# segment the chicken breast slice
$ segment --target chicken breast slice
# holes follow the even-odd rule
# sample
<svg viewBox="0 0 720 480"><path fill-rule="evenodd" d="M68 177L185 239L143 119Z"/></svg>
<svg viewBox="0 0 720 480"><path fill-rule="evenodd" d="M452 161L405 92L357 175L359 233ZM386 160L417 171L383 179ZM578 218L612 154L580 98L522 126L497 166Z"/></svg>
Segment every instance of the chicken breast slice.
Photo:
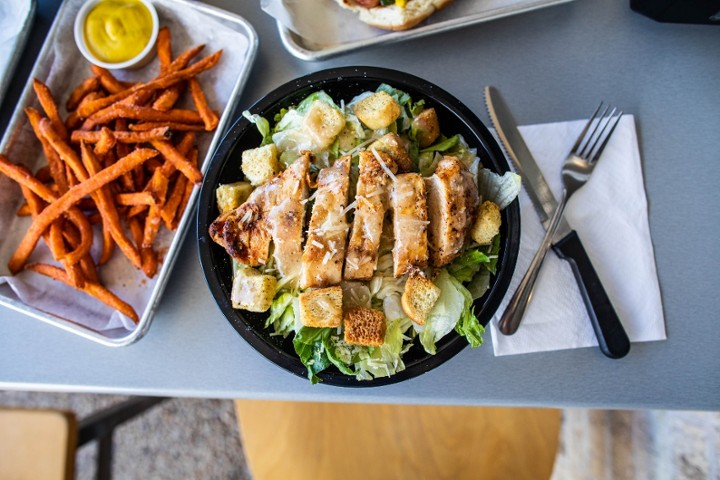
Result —
<svg viewBox="0 0 720 480"><path fill-rule="evenodd" d="M477 207L478 199L477 183L473 179L472 175L456 157L450 156L445 156L439 162L435 172L431 177L425 179L428 195L427 199L429 221L428 238L431 264L436 267L447 265L459 255L472 224Z"/></svg>
<svg viewBox="0 0 720 480"><path fill-rule="evenodd" d="M379 248L385 214L389 201L389 188L391 180L388 170L394 179L397 171L397 164L386 153L366 150L359 153L359 175L356 192L356 206L354 220L345 263L344 278L348 280L367 280L371 278L377 266Z"/></svg>
<svg viewBox="0 0 720 480"><path fill-rule="evenodd" d="M346 209L348 198L350 163L350 155L337 160L332 166L320 170L318 175L316 196L309 224L307 241L302 256L302 264L300 285L303 289L313 287L325 287L339 284L342 279L342 268L345 255L345 245L349 227L346 217Z"/></svg>
<svg viewBox="0 0 720 480"><path fill-rule="evenodd" d="M307 182L306 178L310 164L310 154L304 154L284 171L265 184L255 189L244 203L237 208L218 217L209 227L210 236L215 242L224 247L229 255L240 263L255 267L266 264L269 254L270 243L274 236L292 249L296 242L302 243L302 226L304 214L294 217L290 214L293 210L293 201L276 210L273 216L275 221L285 216L285 227L276 228L271 225L270 218L274 208L288 198L297 199L302 207L302 200L307 197ZM283 257L278 263L286 262L282 266L289 265ZM298 250L295 255L300 255Z"/></svg>
<svg viewBox="0 0 720 480"><path fill-rule="evenodd" d="M392 184L390 199L393 215L394 245L393 250L394 276L399 277L408 272L412 267L425 268L428 263L428 246L427 231L428 227L427 196L425 184L421 175L416 173L406 173L397 176L397 181Z"/></svg>
<svg viewBox="0 0 720 480"><path fill-rule="evenodd" d="M268 214L268 223L270 234L274 243L273 255L278 269L284 277L295 278L300 277L304 222L305 218L305 201L308 196L308 187L306 176L309 170L310 156L305 155L300 162L295 162L286 170L287 174L285 179L279 184L273 192L274 198L273 205Z"/></svg>

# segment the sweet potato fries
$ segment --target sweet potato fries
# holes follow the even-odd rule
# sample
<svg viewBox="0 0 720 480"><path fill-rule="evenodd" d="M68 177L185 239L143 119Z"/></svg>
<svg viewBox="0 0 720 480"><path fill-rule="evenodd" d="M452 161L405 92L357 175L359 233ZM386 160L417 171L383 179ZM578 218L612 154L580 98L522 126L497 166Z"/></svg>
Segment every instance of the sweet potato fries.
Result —
<svg viewBox="0 0 720 480"><path fill-rule="evenodd" d="M12 273L29 270L62 282L99 300L137 323L140 319L134 308L103 286L97 268L110 260L117 248L133 266L150 278L156 274L161 254L155 245L160 228L176 230L194 187L203 180L198 163L197 132L214 130L218 124L218 114L209 106L197 76L217 64L221 56L221 50L192 63L204 46L196 46L173 59L169 29L161 28L157 43L159 70L158 76L146 82L127 82L116 79L110 71L92 65L92 75L80 83L69 95L65 105L68 114L64 121L51 89L37 78L32 81L42 111L29 106L25 110L29 123L41 145L47 164L34 172L0 154L0 172L18 183L25 199L17 214L32 217L32 222L7 265ZM28 263L41 238L59 265ZM185 94L196 108L184 109L175 107ZM103 243L97 259L91 257L90 248L97 240Z"/></svg>

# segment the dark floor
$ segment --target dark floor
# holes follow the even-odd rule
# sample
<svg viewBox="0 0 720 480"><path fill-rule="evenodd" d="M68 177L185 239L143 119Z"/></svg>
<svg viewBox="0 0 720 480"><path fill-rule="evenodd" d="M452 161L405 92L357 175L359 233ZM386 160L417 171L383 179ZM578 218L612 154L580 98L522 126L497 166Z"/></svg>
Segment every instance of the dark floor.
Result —
<svg viewBox="0 0 720 480"><path fill-rule="evenodd" d="M114 436L114 458L113 469L114 479L204 479L251 479L242 450L232 401L226 400L192 399L169 399L141 415L118 427ZM80 419L103 408L116 404L128 398L124 396L47 393L12 392L0 391L0 407L49 408L71 410ZM80 448L76 460L77 480L95 478L96 445L92 443Z"/></svg>
<svg viewBox="0 0 720 480"><path fill-rule="evenodd" d="M560 434L560 442L552 480L720 480L720 412L645 411L620 411L568 409L563 411L563 423ZM116 429L113 472L116 479L174 479L251 479L242 450L233 404L231 400L187 399L170 399ZM109 395L9 392L0 391L0 407L49 408L65 409L75 412L79 419L99 410L122 401L129 397ZM81 448L77 456L77 479L92 479L95 472L96 445L91 444Z"/></svg>

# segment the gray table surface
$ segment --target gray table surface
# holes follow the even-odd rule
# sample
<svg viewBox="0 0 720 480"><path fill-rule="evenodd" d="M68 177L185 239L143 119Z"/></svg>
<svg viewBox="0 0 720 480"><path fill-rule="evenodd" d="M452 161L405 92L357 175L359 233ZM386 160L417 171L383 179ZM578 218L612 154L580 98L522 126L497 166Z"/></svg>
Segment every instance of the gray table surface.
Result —
<svg viewBox="0 0 720 480"><path fill-rule="evenodd" d="M297 76L332 66L369 65L396 68L437 82L487 120L482 101L482 86L496 84L510 102L521 125L582 118L599 98L610 100L636 116L649 206L649 216L667 325L668 341L634 345L629 355L621 361L608 360L596 348L495 358L489 343L481 349L466 349L436 370L400 384L370 389L348 389L311 384L276 367L245 343L221 315L205 285L197 257L194 232L188 235L149 333L135 345L119 349L103 347L0 306L0 388L15 389L211 397L284 399L319 401L486 405L586 406L616 408L720 409L720 293L720 257L716 249L720 228L720 148L720 27L657 23L631 11L626 0L581 0L409 42L369 49L322 62L306 63L291 56L282 48L274 21L260 10L258 1L213 0L209 2L244 16L257 30L260 40L258 55L240 104L243 109L275 87ZM42 0L34 35L0 116L0 130L4 128L20 88L58 4L57 0Z"/></svg>

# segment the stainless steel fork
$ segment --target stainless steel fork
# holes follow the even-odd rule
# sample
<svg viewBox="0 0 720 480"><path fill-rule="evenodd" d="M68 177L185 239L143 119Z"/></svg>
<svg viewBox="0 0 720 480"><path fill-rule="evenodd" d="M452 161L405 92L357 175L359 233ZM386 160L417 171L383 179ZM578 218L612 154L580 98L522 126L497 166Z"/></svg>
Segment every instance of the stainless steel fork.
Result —
<svg viewBox="0 0 720 480"><path fill-rule="evenodd" d="M584 128L563 165L561 171L563 187L562 194L548 226L545 236L528 269L501 318L498 325L501 331L515 331L519 325L532 296L535 283L541 266L552 241L556 229L563 214L568 199L588 181L596 163L618 123L623 113L615 108L608 114L610 107L605 105L601 102Z"/></svg>

